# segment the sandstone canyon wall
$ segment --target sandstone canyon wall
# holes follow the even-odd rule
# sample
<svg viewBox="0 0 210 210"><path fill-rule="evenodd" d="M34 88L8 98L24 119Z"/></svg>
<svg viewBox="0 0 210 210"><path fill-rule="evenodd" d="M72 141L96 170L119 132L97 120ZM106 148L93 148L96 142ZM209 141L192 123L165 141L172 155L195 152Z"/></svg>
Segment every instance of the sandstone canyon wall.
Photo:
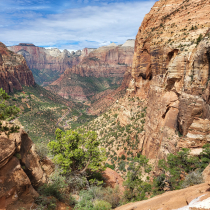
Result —
<svg viewBox="0 0 210 210"><path fill-rule="evenodd" d="M20 90L22 89L22 85L27 86L35 85L34 84L34 79L32 73L28 67L25 60L23 56L21 55L16 54L8 50L4 44L0 42L0 88L3 88L7 93L12 92L13 92L13 89Z"/></svg>
<svg viewBox="0 0 210 210"><path fill-rule="evenodd" d="M66 69L63 75L57 80L49 85L46 89L50 90L55 93L61 95L66 98L70 97L73 99L84 101L93 96L97 93L110 88L112 86L120 86L123 79L125 73L127 69L131 67L134 49L134 40L128 40L124 45L118 46L113 43L108 46L101 47L97 49L93 50L89 50L89 54L84 51L82 55L82 59L79 64L75 65L71 68Z"/></svg>
<svg viewBox="0 0 210 210"><path fill-rule="evenodd" d="M136 38L134 55L132 69L131 73L132 77L127 92L127 98L134 97L138 97L144 102L147 109L146 121L144 127L144 131L141 137L140 142L142 154L151 159L161 158L165 157L169 153L173 153L183 147L187 147L193 150L200 148L206 143L210 142L210 18L210 0L198 0L161 0L156 2L152 9L145 17L140 27ZM125 110L130 113L132 110Z"/></svg>

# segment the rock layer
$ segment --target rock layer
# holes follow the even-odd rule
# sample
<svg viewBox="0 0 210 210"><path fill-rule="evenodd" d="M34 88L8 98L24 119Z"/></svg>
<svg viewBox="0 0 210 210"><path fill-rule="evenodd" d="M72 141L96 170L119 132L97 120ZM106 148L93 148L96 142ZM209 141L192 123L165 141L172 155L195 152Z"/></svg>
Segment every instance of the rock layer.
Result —
<svg viewBox="0 0 210 210"><path fill-rule="evenodd" d="M34 79L32 73L29 69L23 56L19 55L16 54L8 50L4 44L0 42L0 88L3 88L7 93L11 92L15 89L17 90L21 90L22 89L22 85L26 86L30 86L34 85Z"/></svg>
<svg viewBox="0 0 210 210"><path fill-rule="evenodd" d="M209 0L200 1L194 0L190 1L186 0L159 0L153 7L150 12L145 17L140 27L136 38L130 85L127 91L127 97L138 97L142 100L144 100L147 107L147 114L144 128L145 132L142 144L142 153L148 157L153 159L165 157L169 153L173 153L182 147L195 148L199 148L209 141L210 105L210 22L209 16L210 6Z"/></svg>
<svg viewBox="0 0 210 210"><path fill-rule="evenodd" d="M113 45L109 46L101 47L89 53L87 57L86 55L78 65L74 65L72 68L68 69L67 68L63 75L67 75L73 73L88 77L92 76L93 77L123 77L124 74L126 70L127 66L131 66L132 63L133 53L134 48L129 46L111 46Z"/></svg>

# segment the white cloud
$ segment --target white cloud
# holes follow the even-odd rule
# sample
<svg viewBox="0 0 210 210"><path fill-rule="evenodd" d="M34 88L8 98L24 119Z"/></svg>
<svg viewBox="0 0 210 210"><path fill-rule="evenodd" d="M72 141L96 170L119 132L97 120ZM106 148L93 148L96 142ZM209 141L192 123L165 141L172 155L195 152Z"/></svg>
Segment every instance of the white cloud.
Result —
<svg viewBox="0 0 210 210"><path fill-rule="evenodd" d="M0 40L8 45L12 43L26 42L33 43L39 46L56 46L60 48L75 49L81 49L85 47L98 47L106 43L115 42L118 44L124 43L128 38L135 38L136 34L145 14L149 12L155 1L151 0L151 1L119 3L114 3L101 6L89 6L81 8L67 9L61 14L55 14L46 16L46 18L33 16L34 20L23 20L19 24L12 28L6 27L1 28Z"/></svg>

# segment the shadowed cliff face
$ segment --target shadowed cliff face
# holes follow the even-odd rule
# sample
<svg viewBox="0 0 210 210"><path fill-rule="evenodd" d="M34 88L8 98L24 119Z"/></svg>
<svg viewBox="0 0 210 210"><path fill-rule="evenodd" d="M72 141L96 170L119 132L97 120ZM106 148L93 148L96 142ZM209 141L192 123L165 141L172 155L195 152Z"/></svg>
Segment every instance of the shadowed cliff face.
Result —
<svg viewBox="0 0 210 210"><path fill-rule="evenodd" d="M209 1L183 0L159 0L153 7L150 12L145 17L140 27L136 38L134 55L132 69L132 78L127 93L127 97L138 97L145 100L145 106L147 106L147 113L145 125L145 134L141 140L142 150L143 154L150 158L161 158L169 153L174 152L182 147L197 148L210 141L210 61L210 21L209 17L210 7Z"/></svg>
<svg viewBox="0 0 210 210"><path fill-rule="evenodd" d="M34 84L34 79L32 73L28 67L25 60L23 56L19 55L16 54L8 50L4 44L0 42L0 88L1 88L5 89L7 93L9 92L13 92L13 89L21 90L22 89L22 85L27 86L35 85Z"/></svg>
<svg viewBox="0 0 210 210"><path fill-rule="evenodd" d="M124 73L131 67L133 55L134 48L130 46L117 46L109 45L111 46L101 47L92 51L87 55L85 54L79 64L75 65L71 68L66 69L63 75L57 80L49 85L46 89L50 90L66 98L70 97L74 99L82 101L86 101L98 93L108 89L116 89L116 87L119 87L123 79ZM110 94L109 90L105 95ZM97 101L102 95L98 96Z"/></svg>

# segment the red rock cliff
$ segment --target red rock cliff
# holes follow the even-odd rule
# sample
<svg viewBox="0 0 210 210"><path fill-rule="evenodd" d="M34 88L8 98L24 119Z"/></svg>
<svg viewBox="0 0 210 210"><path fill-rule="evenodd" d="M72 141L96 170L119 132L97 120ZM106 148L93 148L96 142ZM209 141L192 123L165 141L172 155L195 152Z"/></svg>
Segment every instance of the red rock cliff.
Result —
<svg viewBox="0 0 210 210"><path fill-rule="evenodd" d="M65 69L69 68L73 65L77 64L80 60L79 56L81 55L81 52L77 51L75 55L71 54L66 50L62 51L61 53L59 49L47 49L40 47L38 47L32 44L18 44L20 45L8 47L8 49L16 53L21 54L24 56L30 69L36 69L40 70L45 69L49 69L53 71L57 71L61 73L63 73Z"/></svg>
<svg viewBox="0 0 210 210"><path fill-rule="evenodd" d="M7 93L9 92L13 92L13 89L21 90L22 89L22 85L27 86L35 85L34 84L34 79L32 73L28 67L25 60L23 56L19 55L16 54L8 50L4 44L0 42L0 88L1 88L5 89Z"/></svg>
<svg viewBox="0 0 210 210"><path fill-rule="evenodd" d="M83 58L79 64L75 65L71 68L66 70L63 75L66 75L72 73L78 74L82 76L84 76L91 77L89 76L98 77L123 77L124 74L127 68L127 66L131 66L132 65L132 61L134 48L130 46L116 46L110 45L112 46L101 47L95 50L90 52L88 55Z"/></svg>
<svg viewBox="0 0 210 210"><path fill-rule="evenodd" d="M161 158L170 153L174 152L181 147L187 147L192 149L201 147L205 143L210 142L210 21L209 17L210 9L210 0L204 0L200 1L194 0L161 0L156 2L152 9L145 17L140 27L136 38L134 55L132 69L132 77L127 93L127 97L138 97L146 102L147 110L147 114L144 128L145 132L140 141L141 147L143 154L152 159Z"/></svg>

